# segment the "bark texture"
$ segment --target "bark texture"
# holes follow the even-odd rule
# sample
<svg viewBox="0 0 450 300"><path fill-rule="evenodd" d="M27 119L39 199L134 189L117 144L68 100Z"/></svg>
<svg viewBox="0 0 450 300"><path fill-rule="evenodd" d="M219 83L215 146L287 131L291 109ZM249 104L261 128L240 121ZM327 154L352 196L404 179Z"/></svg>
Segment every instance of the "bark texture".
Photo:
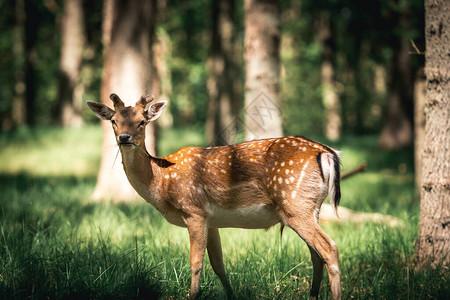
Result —
<svg viewBox="0 0 450 300"><path fill-rule="evenodd" d="M422 178L422 170L423 166L422 161L423 150L425 130L425 113L426 91L426 79L423 67L417 72L414 87L414 137L415 168L415 172L416 190L420 193Z"/></svg>
<svg viewBox="0 0 450 300"><path fill-rule="evenodd" d="M425 114L426 118L423 157L421 200L421 207L418 239L416 253L419 263L425 263L430 262L434 265L450 263L450 122L450 57L449 53L450 37L450 1L444 0L425 0L425 27L426 45L425 64L426 84L427 92L425 108Z"/></svg>
<svg viewBox="0 0 450 300"><path fill-rule="evenodd" d="M245 139L250 140L258 138L279 137L283 135L280 102L280 84L279 80L280 72L280 57L279 50L281 34L280 33L280 1L248 0L244 0L245 18L245 27L244 54L246 70L245 87Z"/></svg>
<svg viewBox="0 0 450 300"><path fill-rule="evenodd" d="M101 102L112 107L109 97L110 93L116 93L127 106L134 105L141 95L152 93L149 89L152 85L152 44L154 32L156 11L156 0L134 1L106 0L104 8L103 40L105 52L105 56L101 88ZM127 201L137 199L137 194L127 180L119 154L116 161L116 156L119 150L117 146L111 125L103 121L103 147L101 164L96 187L93 198L97 200L102 199L109 199ZM153 124L149 124L146 129L146 141L147 149L151 154L155 154L155 137Z"/></svg>
<svg viewBox="0 0 450 300"><path fill-rule="evenodd" d="M83 87L80 80L80 72L83 55L83 49L85 42L84 22L82 0L64 0L64 10L61 22L61 40L60 73L58 104L58 110L57 117L61 125L66 126L80 127L83 123L82 116L82 101Z"/></svg>
<svg viewBox="0 0 450 300"><path fill-rule="evenodd" d="M211 47L208 59L208 65L209 75L207 86L209 100L208 107L208 114L206 124L206 129L207 139L211 145L228 145L236 142L236 136L238 123L237 120L240 104L240 90L241 92L238 63L238 55L236 39L235 0L218 0L212 2L212 20Z"/></svg>

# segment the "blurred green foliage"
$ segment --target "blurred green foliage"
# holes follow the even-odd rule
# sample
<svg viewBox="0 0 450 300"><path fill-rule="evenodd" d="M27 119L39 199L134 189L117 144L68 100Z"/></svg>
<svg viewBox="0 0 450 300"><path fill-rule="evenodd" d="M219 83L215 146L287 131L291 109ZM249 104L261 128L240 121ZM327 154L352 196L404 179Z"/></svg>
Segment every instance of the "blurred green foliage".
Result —
<svg viewBox="0 0 450 300"><path fill-rule="evenodd" d="M414 40L419 46L423 46L423 4L422 0L374 1L352 1L348 0L316 1L309 0L295 1L282 0L282 46L281 50L282 72L282 108L285 134L321 135L324 117L321 95L320 67L321 55L317 35L317 19L319 14L325 13L330 17L335 43L335 71L339 97L342 103L342 117L344 133L377 133L383 121L383 113L389 88L384 92L376 91L374 70L378 67L384 70L384 80L389 83L389 71L396 39L401 36ZM167 60L172 82L171 110L175 127L196 126L203 127L207 111L207 101L206 84L208 76L206 63L210 45L211 29L211 0L193 1L167 0L165 11L161 13L157 31L168 34L171 52ZM36 71L36 87L35 112L37 125L48 125L53 123L57 94L60 42L59 27L63 1L57 0L50 2L33 0L39 15L38 34L34 59ZM15 20L15 1L0 1L0 120L3 125L11 116L11 104L14 97L15 76L23 64L24 53L14 53L15 39L20 38L22 33ZM81 76L86 88L84 96L85 101L99 99L102 63L101 27L102 17L102 1L84 1L86 37L87 43ZM236 6L238 44L242 50L244 36L243 19L244 15L243 1L238 0ZM398 25L398 13L407 14L410 24L406 29ZM413 56L413 69L420 67L423 62L421 56ZM87 122L94 122L92 115L85 114ZM244 66L243 64L241 76L243 82Z"/></svg>

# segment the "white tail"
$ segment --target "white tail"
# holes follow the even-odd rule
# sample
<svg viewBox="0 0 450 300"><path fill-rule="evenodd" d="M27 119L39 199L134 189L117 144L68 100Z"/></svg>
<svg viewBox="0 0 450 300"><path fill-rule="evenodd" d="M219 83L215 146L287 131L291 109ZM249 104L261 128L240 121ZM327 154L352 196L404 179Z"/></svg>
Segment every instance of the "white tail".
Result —
<svg viewBox="0 0 450 300"><path fill-rule="evenodd" d="M338 216L337 208L340 200L341 195L340 188L340 163L339 158L340 152L334 150L334 153L324 153L321 157L321 162L324 169L324 174L329 173L326 177L328 180L328 193L331 205L335 211L336 215Z"/></svg>
<svg viewBox="0 0 450 300"><path fill-rule="evenodd" d="M134 107L126 107L117 95L113 94L109 97L114 103L114 110L102 104L88 101L89 106L99 118L111 121L121 153L126 174L131 184L142 197L156 208L169 222L179 226L187 227L190 239L190 259L192 276L190 298L198 296L201 270L206 249L210 258L211 265L223 284L228 296L234 295L225 272L218 228L228 227L251 228L268 228L278 223L289 226L308 244L314 269L314 276L309 299L317 299L325 263L327 268L333 299L341 299L341 293L337 245L319 228L317 214L328 193L336 211L340 198L340 165L338 153L329 147L303 137L291 137L257 140L228 146L203 148L185 147L163 158L150 157L145 148L145 124L158 118L167 102L152 103L153 96L141 97Z"/></svg>

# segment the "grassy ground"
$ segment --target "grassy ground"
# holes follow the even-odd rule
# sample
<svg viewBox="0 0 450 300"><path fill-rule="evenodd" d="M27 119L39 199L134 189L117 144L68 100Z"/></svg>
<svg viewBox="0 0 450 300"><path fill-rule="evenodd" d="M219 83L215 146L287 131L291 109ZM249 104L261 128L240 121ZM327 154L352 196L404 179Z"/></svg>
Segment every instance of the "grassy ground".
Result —
<svg viewBox="0 0 450 300"><path fill-rule="evenodd" d="M81 299L131 299L144 298L183 299L188 293L190 277L187 230L170 225L150 206L141 201L131 204L94 203L88 199L94 187L99 158L101 135L99 128L89 127L80 130L42 129L30 131L24 130L0 136L0 298L7 299ZM345 138L336 148L343 150L343 168L348 170L366 160L369 166L367 172L342 182L342 205L359 211L377 211L390 214L402 219L406 225L401 228L391 228L377 224L324 224L323 228L339 244L343 294L343 299L448 299L450 295L450 273L448 269L416 268L413 260L417 231L419 204L414 195L414 189L411 151L385 152L376 149L376 138L372 137ZM239 299L306 299L311 282L312 268L307 247L292 231L286 229L281 241L277 226L267 231L230 229L221 230L225 262L231 283ZM193 130L166 132L159 148L167 154L182 145L202 143L202 137ZM226 297L220 284L207 261L202 277L202 299ZM330 298L326 275L321 290L321 299Z"/></svg>

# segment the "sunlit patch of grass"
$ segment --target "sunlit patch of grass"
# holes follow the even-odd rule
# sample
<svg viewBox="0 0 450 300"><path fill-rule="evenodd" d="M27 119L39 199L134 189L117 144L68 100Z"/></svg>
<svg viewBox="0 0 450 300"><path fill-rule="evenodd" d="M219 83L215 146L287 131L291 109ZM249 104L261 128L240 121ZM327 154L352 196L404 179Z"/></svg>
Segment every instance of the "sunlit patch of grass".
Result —
<svg viewBox="0 0 450 300"><path fill-rule="evenodd" d="M25 173L38 176L62 176L66 175L77 176L95 176L99 165L99 155L101 147L101 128L91 126L78 129L70 129L62 130L58 128L32 129L21 129L13 133L0 135L0 173Z"/></svg>

